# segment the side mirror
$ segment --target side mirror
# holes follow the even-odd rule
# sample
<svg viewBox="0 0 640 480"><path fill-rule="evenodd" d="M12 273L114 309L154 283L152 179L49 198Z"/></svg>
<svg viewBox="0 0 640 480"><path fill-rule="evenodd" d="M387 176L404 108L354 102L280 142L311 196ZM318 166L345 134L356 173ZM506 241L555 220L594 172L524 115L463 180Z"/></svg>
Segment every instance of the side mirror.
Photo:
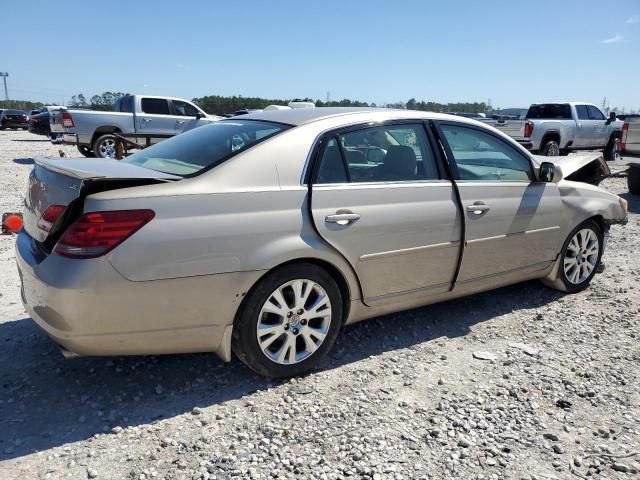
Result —
<svg viewBox="0 0 640 480"><path fill-rule="evenodd" d="M203 113L198 111L195 116L198 119L204 118L206 116Z"/></svg>
<svg viewBox="0 0 640 480"><path fill-rule="evenodd" d="M614 112L609 112L609 121L612 122L616 121L617 119L616 113Z"/></svg>
<svg viewBox="0 0 640 480"><path fill-rule="evenodd" d="M557 182L561 180L562 176L560 169L554 163L550 162L544 162L540 165L538 178L539 177L539 181L547 183Z"/></svg>

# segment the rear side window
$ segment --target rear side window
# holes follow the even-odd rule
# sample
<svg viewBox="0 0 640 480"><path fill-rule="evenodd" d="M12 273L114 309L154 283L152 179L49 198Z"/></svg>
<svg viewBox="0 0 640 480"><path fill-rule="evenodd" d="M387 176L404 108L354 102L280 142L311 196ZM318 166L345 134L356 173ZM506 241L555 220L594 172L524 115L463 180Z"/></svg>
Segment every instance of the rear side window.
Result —
<svg viewBox="0 0 640 480"><path fill-rule="evenodd" d="M461 180L480 181L524 181L529 182L532 177L530 161L514 148L504 141L494 136L476 129L445 124L441 126L445 138L453 154Z"/></svg>
<svg viewBox="0 0 640 480"><path fill-rule="evenodd" d="M530 107L526 117L529 119L572 119L570 104L541 104L539 105L533 105Z"/></svg>
<svg viewBox="0 0 640 480"><path fill-rule="evenodd" d="M234 119L216 122L211 124L202 126L176 136L138 152L120 161L157 171L183 176L192 176L214 167L241 152L257 144L292 127L288 125L259 121L239 121Z"/></svg>
<svg viewBox="0 0 640 480"><path fill-rule="evenodd" d="M321 160L317 183L323 184L338 183L347 183L348 181L347 171L336 139L332 138L327 144L324 150Z"/></svg>
<svg viewBox="0 0 640 480"><path fill-rule="evenodd" d="M357 130L335 136L328 143L322 156L317 183L372 182L388 182L430 180L440 179L439 173L434 155L422 124L398 124Z"/></svg>
<svg viewBox="0 0 640 480"><path fill-rule="evenodd" d="M589 119L594 120L604 120L606 119L604 115L597 107L590 105L587 106L587 107L589 115Z"/></svg>
<svg viewBox="0 0 640 480"><path fill-rule="evenodd" d="M168 102L166 99L148 98L143 98L141 101L141 108L144 113L149 114L160 114L169 115L170 113Z"/></svg>
<svg viewBox="0 0 640 480"><path fill-rule="evenodd" d="M576 108L578 119L585 120L589 119L589 114L586 105L577 105Z"/></svg>
<svg viewBox="0 0 640 480"><path fill-rule="evenodd" d="M116 102L115 111L121 112L134 113L134 98L131 96L125 96L119 98Z"/></svg>

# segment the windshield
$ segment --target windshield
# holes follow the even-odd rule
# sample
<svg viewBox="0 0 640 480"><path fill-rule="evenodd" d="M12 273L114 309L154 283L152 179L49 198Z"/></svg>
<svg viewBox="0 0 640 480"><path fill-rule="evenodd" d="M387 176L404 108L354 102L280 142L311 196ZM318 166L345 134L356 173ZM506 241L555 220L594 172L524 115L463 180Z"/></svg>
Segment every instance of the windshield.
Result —
<svg viewBox="0 0 640 480"><path fill-rule="evenodd" d="M572 119L570 104L541 104L539 105L532 105L527 112L526 118L531 119Z"/></svg>
<svg viewBox="0 0 640 480"><path fill-rule="evenodd" d="M214 167L235 155L262 141L286 130L291 127L287 125L262 121L240 120L235 119L216 122L196 128L133 154L121 161L153 170L183 176L192 176Z"/></svg>

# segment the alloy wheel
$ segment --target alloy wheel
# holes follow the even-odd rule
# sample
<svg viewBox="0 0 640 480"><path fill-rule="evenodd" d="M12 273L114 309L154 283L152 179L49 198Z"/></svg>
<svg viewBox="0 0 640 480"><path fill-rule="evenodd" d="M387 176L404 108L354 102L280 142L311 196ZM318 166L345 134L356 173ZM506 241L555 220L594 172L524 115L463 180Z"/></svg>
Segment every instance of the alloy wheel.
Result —
<svg viewBox="0 0 640 480"><path fill-rule="evenodd" d="M266 357L277 364L286 365L296 364L308 358L319 349L328 333L330 328L332 317L332 310L329 296L322 286L315 282L307 279L296 279L283 284L271 293L262 307L258 319L256 333L259 347Z"/></svg>
<svg viewBox="0 0 640 480"><path fill-rule="evenodd" d="M597 264L599 256L599 241L595 232L590 229L581 229L572 238L567 247L563 263L565 275L568 281L575 285L579 285L589 279Z"/></svg>
<svg viewBox="0 0 640 480"><path fill-rule="evenodd" d="M546 156L559 156L560 150L559 152L559 147L557 144L553 143L549 143L547 146Z"/></svg>
<svg viewBox="0 0 640 480"><path fill-rule="evenodd" d="M115 142L112 138L108 138L99 143L99 149L102 157L107 158L115 158Z"/></svg>

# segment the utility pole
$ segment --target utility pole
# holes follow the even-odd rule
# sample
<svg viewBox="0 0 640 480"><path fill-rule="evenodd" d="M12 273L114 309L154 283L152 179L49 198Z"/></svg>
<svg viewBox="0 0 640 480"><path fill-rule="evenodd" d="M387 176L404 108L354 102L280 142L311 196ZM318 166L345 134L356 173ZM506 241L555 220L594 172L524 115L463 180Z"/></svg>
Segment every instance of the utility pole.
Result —
<svg viewBox="0 0 640 480"><path fill-rule="evenodd" d="M9 99L7 87L7 82L6 78L10 75L9 74L8 72L0 72L0 77L2 77L3 78L5 95L5 100L8 101Z"/></svg>

